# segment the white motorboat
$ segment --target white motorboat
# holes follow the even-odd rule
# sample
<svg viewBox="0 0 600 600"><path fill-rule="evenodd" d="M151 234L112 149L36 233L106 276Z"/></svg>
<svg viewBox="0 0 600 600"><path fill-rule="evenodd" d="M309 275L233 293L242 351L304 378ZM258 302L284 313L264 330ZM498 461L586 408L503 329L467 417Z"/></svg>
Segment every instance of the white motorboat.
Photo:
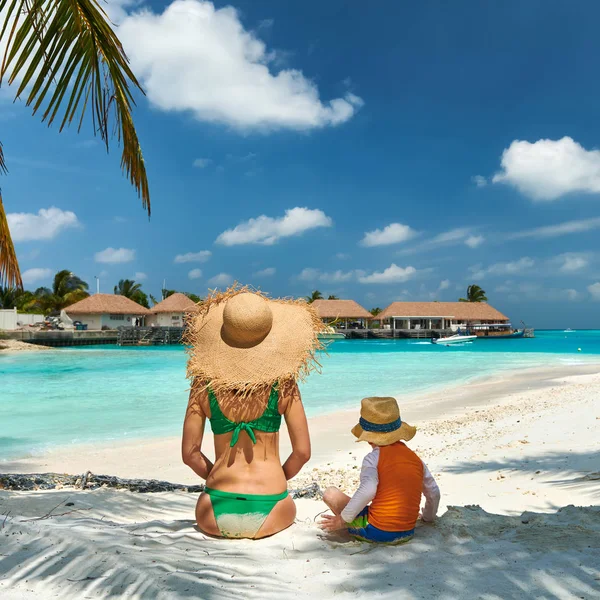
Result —
<svg viewBox="0 0 600 600"><path fill-rule="evenodd" d="M435 344L442 345L451 345L474 341L479 337L475 335L464 335L456 334L448 337L432 338L431 342Z"/></svg>
<svg viewBox="0 0 600 600"><path fill-rule="evenodd" d="M573 329L569 328L568 328L564 330L565 333L569 333L576 332Z"/></svg>

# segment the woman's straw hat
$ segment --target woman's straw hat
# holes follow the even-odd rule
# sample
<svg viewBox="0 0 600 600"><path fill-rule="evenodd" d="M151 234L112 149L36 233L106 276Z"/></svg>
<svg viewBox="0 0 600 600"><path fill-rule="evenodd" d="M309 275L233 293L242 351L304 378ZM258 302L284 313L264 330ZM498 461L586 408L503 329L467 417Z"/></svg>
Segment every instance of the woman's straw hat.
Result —
<svg viewBox="0 0 600 600"><path fill-rule="evenodd" d="M222 293L213 292L199 307L199 311L188 323L185 341L189 347L188 376L211 387L213 391L233 389L243 394L278 382L301 379L319 364L315 360L316 351L323 348L317 336L324 326L315 309L302 300L269 299L259 292L235 285Z"/></svg>
<svg viewBox="0 0 600 600"><path fill-rule="evenodd" d="M361 400L361 414L359 422L351 431L357 437L357 441L367 441L379 446L389 445L401 440L409 441L415 436L417 429L401 421L399 409L396 399L392 397L370 397Z"/></svg>

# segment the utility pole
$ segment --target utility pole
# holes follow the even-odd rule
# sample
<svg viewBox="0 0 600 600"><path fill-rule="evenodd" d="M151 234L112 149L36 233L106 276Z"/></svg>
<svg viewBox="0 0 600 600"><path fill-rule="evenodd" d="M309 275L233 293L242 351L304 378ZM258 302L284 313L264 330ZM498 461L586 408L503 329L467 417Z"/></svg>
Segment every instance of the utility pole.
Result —
<svg viewBox="0 0 600 600"><path fill-rule="evenodd" d="M100 281L98 276L94 276L96 280L96 293L99 294L100 292Z"/></svg>

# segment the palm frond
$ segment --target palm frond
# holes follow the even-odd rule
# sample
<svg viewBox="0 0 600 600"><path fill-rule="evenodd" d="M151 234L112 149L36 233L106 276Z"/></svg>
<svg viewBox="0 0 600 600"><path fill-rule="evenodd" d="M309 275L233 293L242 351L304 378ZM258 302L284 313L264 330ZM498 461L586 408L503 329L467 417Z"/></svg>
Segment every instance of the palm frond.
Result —
<svg viewBox="0 0 600 600"><path fill-rule="evenodd" d="M7 75L9 85L18 84L16 96L27 95L26 103L33 108L34 115L43 107L42 120L50 125L58 118L61 130L76 120L80 130L87 108L91 110L95 133L99 134L108 149L110 138L115 136L123 144L121 167L141 198L143 206L150 214L150 196L145 164L131 112L134 102L132 88L143 91L130 68L123 48L98 0L0 0L0 10L6 17L0 32L0 42L5 41L7 46L0 68L0 84ZM114 129L110 131L109 122L114 122Z"/></svg>
<svg viewBox="0 0 600 600"><path fill-rule="evenodd" d="M15 250L10 233L6 214L3 205L1 191L0 193L0 286L15 287L21 289L23 285Z"/></svg>
<svg viewBox="0 0 600 600"><path fill-rule="evenodd" d="M0 141L0 174L4 173L5 175L8 171L4 157L2 144Z"/></svg>

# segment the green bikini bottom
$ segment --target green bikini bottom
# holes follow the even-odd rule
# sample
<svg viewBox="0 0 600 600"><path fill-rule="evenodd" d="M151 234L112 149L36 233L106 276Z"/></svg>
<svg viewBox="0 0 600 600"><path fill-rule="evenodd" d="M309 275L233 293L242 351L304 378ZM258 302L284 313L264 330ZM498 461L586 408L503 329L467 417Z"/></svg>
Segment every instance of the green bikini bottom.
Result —
<svg viewBox="0 0 600 600"><path fill-rule="evenodd" d="M276 504L288 496L287 490L279 494L263 495L240 494L212 489L207 487L205 491L210 497L217 525L223 537L230 538L254 538L268 516Z"/></svg>

